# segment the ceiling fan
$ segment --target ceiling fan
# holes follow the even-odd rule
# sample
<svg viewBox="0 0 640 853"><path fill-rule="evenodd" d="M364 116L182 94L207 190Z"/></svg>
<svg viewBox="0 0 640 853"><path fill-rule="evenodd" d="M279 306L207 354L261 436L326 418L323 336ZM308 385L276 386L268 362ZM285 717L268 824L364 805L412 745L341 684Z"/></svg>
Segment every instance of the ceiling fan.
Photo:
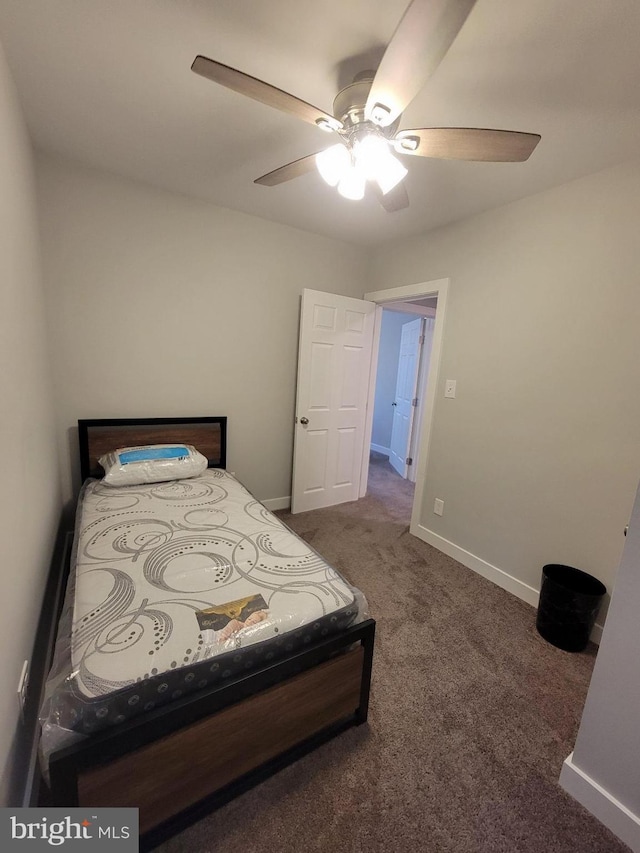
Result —
<svg viewBox="0 0 640 853"><path fill-rule="evenodd" d="M527 160L541 138L538 134L479 128L433 128L399 129L401 114L418 93L442 60L477 0L411 0L375 72L362 72L336 96L331 114L259 79L200 55L196 57L191 67L194 72L228 88L301 119L339 137L340 141L327 149L289 163L256 179L258 185L274 186L317 169L325 180L348 199L362 199L368 181L385 209L390 212L408 207L409 201L403 179L408 171L395 154L471 161L520 162Z"/></svg>

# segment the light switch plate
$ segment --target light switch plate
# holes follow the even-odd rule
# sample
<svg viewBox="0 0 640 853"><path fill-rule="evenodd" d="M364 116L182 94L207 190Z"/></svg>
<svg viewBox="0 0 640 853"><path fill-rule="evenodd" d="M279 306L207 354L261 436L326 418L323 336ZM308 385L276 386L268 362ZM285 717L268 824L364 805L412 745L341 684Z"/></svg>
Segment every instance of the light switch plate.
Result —
<svg viewBox="0 0 640 853"><path fill-rule="evenodd" d="M434 503L434 513L437 515L442 516L444 511L444 500L435 498Z"/></svg>
<svg viewBox="0 0 640 853"><path fill-rule="evenodd" d="M449 379L445 381L445 397L450 398L456 398L456 380Z"/></svg>

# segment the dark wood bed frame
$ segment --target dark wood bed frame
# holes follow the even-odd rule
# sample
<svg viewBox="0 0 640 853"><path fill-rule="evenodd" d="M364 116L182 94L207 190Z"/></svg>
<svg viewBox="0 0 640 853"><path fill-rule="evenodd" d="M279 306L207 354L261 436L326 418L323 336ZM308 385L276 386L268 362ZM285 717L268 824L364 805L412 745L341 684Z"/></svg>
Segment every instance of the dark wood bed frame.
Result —
<svg viewBox="0 0 640 853"><path fill-rule="evenodd" d="M50 758L50 788L41 787L40 802L58 806L139 807L141 850L149 850L176 833L351 726L367 721L375 627L375 620L368 619L259 670L240 676L222 686L207 688L54 752ZM98 460L101 454L119 447L178 441L196 446L209 460L210 467L226 467L226 417L205 418L79 420L78 424L82 477L102 475ZM54 611L59 614L69 572L72 535L67 533L58 562ZM52 660L54 632L49 631L48 660Z"/></svg>

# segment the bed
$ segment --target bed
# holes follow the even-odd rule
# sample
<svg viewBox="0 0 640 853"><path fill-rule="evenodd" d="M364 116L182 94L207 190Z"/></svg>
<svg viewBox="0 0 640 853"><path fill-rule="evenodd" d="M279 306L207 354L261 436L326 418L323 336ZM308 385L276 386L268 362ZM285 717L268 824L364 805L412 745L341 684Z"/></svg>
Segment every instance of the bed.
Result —
<svg viewBox="0 0 640 853"><path fill-rule="evenodd" d="M202 418L80 420L78 426L82 488L74 536L68 536L59 572L68 579L42 712L41 755L50 804L62 806L138 806L142 849L150 848L340 732L367 719L375 624L367 615L365 598L226 471L226 417ZM178 443L195 446L206 458L206 470L194 477L175 481L119 486L104 485L99 459L117 448Z"/></svg>

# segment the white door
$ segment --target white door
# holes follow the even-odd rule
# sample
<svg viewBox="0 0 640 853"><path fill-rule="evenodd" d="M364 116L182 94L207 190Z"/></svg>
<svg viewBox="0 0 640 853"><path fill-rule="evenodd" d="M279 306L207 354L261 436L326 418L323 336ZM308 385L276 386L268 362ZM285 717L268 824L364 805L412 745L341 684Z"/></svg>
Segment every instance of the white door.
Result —
<svg viewBox="0 0 640 853"><path fill-rule="evenodd" d="M360 473L362 462L374 321L375 303L342 296L304 289L303 293L300 330L291 512L296 513L354 500L359 497Z"/></svg>
<svg viewBox="0 0 640 853"><path fill-rule="evenodd" d="M394 469L405 479L408 473L407 461L411 439L413 419L417 401L416 397L423 321L421 317L402 326L395 397L391 439L389 460Z"/></svg>
<svg viewBox="0 0 640 853"><path fill-rule="evenodd" d="M418 404L415 408L409 448L409 455L413 460L413 464L409 467L407 479L415 483L417 479L417 457L420 441L420 431L423 420L423 413L427 392L427 383L430 367L430 359L433 342L435 323L435 318L424 317L422 334L423 340L421 347L416 396L418 397Z"/></svg>

